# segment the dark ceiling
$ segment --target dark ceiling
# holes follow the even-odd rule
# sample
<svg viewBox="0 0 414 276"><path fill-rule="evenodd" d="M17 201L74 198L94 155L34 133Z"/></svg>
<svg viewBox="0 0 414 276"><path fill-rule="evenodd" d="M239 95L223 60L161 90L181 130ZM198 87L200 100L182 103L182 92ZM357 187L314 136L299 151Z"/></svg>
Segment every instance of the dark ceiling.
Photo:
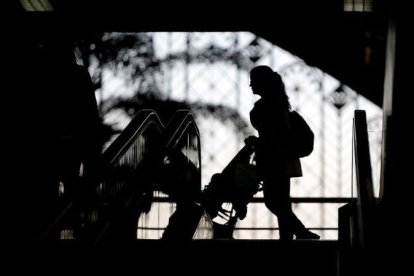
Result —
<svg viewBox="0 0 414 276"><path fill-rule="evenodd" d="M343 0L283 1L241 1L237 4L225 4L221 1L214 1L194 3L173 3L128 1L102 1L92 0L86 1L76 0L58 1L48 0L54 8L54 12L24 12L18 0L11 9L17 14L13 17L20 26L37 24L54 28L68 28L76 33L108 31L134 32L141 31L251 31L305 60L310 65L315 66L330 74L375 103L382 106L382 96L384 75L386 28L386 13L379 1L373 1L373 12L343 12Z"/></svg>

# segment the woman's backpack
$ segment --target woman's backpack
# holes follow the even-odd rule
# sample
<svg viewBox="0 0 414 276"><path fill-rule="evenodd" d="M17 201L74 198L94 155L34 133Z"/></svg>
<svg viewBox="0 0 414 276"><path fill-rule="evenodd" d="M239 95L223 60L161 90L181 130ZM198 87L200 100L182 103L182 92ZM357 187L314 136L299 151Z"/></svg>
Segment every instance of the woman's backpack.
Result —
<svg viewBox="0 0 414 276"><path fill-rule="evenodd" d="M295 111L289 112L290 133L289 146L288 144L289 150L289 156L296 158L300 158L305 157L311 154L313 150L314 144L314 134L310 127L301 115Z"/></svg>

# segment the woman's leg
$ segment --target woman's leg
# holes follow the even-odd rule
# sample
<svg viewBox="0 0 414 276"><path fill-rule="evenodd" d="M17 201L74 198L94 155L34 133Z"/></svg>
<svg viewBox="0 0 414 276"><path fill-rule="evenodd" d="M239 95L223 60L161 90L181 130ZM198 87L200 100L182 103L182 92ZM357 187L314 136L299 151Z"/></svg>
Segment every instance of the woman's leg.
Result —
<svg viewBox="0 0 414 276"><path fill-rule="evenodd" d="M301 221L297 217L293 212L292 209L290 197L290 177L274 177L270 176L270 177L265 178L263 185L264 198L266 206L271 212L277 216L278 220L279 227L280 239L285 240L293 240L293 234L305 231L305 227Z"/></svg>

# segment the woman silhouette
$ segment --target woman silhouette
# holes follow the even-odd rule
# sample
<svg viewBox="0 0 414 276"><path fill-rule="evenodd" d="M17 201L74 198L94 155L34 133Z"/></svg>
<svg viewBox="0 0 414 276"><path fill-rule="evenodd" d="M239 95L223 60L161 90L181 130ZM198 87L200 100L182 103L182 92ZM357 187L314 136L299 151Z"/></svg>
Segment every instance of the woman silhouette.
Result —
<svg viewBox="0 0 414 276"><path fill-rule="evenodd" d="M281 240L292 240L294 235L299 239L319 239L318 235L308 230L292 211L290 199L290 178L295 177L302 176L301 166L298 158L289 157L288 143L289 139L289 124L288 115L291 108L288 97L285 90L284 84L279 74L275 72L268 66L257 66L250 71L250 84L253 94L257 94L261 97L255 104L250 113L250 119L253 126L258 132L259 138L254 140L256 148L256 161L258 174L263 181L263 189L265 204L270 211L277 216L278 220L280 237Z"/></svg>

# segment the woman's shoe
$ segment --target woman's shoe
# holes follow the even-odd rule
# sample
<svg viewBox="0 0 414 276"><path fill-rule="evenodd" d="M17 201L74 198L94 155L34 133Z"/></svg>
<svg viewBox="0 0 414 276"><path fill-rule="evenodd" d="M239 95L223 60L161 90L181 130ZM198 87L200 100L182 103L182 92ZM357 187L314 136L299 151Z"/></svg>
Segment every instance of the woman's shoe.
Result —
<svg viewBox="0 0 414 276"><path fill-rule="evenodd" d="M297 240L298 239L320 239L320 236L315 233L312 232L308 230L304 230L299 233L295 234Z"/></svg>

